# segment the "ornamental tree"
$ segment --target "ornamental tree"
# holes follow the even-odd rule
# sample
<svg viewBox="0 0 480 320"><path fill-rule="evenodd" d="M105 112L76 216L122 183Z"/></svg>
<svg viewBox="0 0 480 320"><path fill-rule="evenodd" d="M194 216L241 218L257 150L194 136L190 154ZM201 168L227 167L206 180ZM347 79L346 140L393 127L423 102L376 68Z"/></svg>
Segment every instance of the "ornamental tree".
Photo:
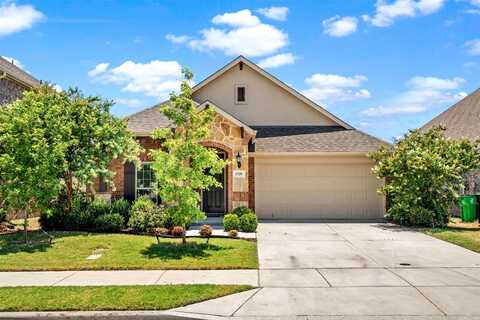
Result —
<svg viewBox="0 0 480 320"><path fill-rule="evenodd" d="M63 178L66 182L66 189L67 197L66 210L70 211L75 186L92 185L95 178L100 178L106 183L110 185L115 173L108 168L113 160L120 158L124 161L131 161L139 164L138 156L140 152L140 147L133 137L132 133L128 131L126 122L110 114L110 109L113 105L113 101L103 100L97 96L85 96L77 89L69 89L65 94L69 102L67 111L69 124L72 132L68 138L68 146L65 156L67 167L63 174Z"/></svg>
<svg viewBox="0 0 480 320"><path fill-rule="evenodd" d="M24 211L25 215L24 231L25 235L25 242L28 242L27 233L28 217L34 211L48 207L50 201L58 195L62 187L60 177L67 169L65 158L69 145L67 138L72 132L67 111L69 104L68 97L55 91L47 86L38 90L25 93L22 99L16 101L9 105L0 106L0 196L4 201L4 205L9 209Z"/></svg>
<svg viewBox="0 0 480 320"><path fill-rule="evenodd" d="M162 141L160 149L152 151L153 167L157 184L156 191L165 205L165 212L176 224L185 227L191 223L205 218L205 214L200 210L200 191L213 187L223 187L215 178L214 175L220 173L227 164L227 161L220 159L217 152L213 149L202 146L200 142L208 138L214 117L214 110L207 107L200 112L192 98L192 90L189 84L193 78L193 74L189 70L184 68L182 72L184 76L180 94L171 94L169 102L162 105L160 111L172 122L172 127L154 130L153 138ZM183 244L186 240L184 231L183 238Z"/></svg>
<svg viewBox="0 0 480 320"><path fill-rule="evenodd" d="M391 147L382 146L377 152L371 153L370 157L377 162L372 171L380 178L386 178L386 185L381 188L381 192L386 195L390 203L387 213L388 217L399 223L408 225L443 226L448 223L450 208L458 197L458 191L463 188L463 177L470 171L480 167L479 143L466 140L452 140L442 135L446 128L438 127L425 132L418 130L411 131Z"/></svg>

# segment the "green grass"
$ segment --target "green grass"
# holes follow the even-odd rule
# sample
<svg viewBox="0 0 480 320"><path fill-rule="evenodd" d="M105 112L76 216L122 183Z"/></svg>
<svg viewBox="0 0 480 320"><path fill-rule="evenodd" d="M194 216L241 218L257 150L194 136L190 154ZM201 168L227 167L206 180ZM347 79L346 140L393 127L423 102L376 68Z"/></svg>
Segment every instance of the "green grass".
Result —
<svg viewBox="0 0 480 320"><path fill-rule="evenodd" d="M87 287L22 287L0 288L0 311L46 311L123 310L164 310L219 297L251 289L251 286L225 285L162 285L160 286L109 286Z"/></svg>
<svg viewBox="0 0 480 320"><path fill-rule="evenodd" d="M146 236L122 234L109 234L74 232L56 232L50 233L56 238L51 245L46 241L46 237L38 232L30 232L31 245L22 244L22 233L0 236L0 271L55 270L103 270L126 269L253 269L258 268L258 262L255 242L246 240L214 238L207 245L205 239L197 238L189 238L186 246L182 245L179 239L162 239L159 245L153 236ZM93 252L102 252L102 257L96 260L85 260Z"/></svg>
<svg viewBox="0 0 480 320"><path fill-rule="evenodd" d="M426 230L425 233L439 239L452 243L473 251L480 253L480 231L476 230L461 229L451 228L447 228L443 229L438 229Z"/></svg>

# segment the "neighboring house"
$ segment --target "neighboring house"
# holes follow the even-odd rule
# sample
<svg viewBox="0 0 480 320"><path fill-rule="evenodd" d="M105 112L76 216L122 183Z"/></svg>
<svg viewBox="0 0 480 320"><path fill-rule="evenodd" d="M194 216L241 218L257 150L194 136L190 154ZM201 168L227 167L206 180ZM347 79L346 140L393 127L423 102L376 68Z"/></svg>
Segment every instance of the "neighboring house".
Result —
<svg viewBox="0 0 480 320"><path fill-rule="evenodd" d="M442 126L446 129L444 133L445 136L454 139L466 138L472 141L480 139L480 88L475 91L449 108L445 111L424 125L420 130L428 130L435 127ZM465 193L470 194L475 194L480 193L480 172L473 172L466 177Z"/></svg>
<svg viewBox="0 0 480 320"><path fill-rule="evenodd" d="M24 71L13 63L1 57L0 58L0 105L2 105L14 101L22 96L23 91L39 86L40 82L32 76Z"/></svg>
<svg viewBox="0 0 480 320"><path fill-rule="evenodd" d="M376 149L385 142L357 130L245 58L240 56L198 84L193 89L193 97L200 107L214 107L217 113L210 138L201 144L217 149L220 155L231 161L229 165L217 178L223 185L223 189L216 189L202 192L202 208L209 215L221 215L239 206L247 206L255 209L261 219L372 219L383 218L386 200L376 192L383 182L370 173L373 163L365 154ZM114 182L116 189L112 197L124 197L132 200L139 196L153 193L153 176L148 150L160 147L158 142L149 137L155 128L168 126L169 122L159 111L158 105L128 116L128 126L147 151L142 157L143 165L138 172L132 164L123 165L118 161L113 164L116 174ZM100 186L101 191L107 191L104 186Z"/></svg>

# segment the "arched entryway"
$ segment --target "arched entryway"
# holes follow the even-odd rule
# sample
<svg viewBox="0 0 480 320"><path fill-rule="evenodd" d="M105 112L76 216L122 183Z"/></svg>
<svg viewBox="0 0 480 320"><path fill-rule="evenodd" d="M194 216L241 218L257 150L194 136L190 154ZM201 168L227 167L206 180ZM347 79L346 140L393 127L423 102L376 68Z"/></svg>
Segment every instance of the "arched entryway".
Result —
<svg viewBox="0 0 480 320"><path fill-rule="evenodd" d="M222 188L212 188L208 190L202 190L201 200L202 210L209 216L220 216L231 210L232 189L231 184L231 165L229 164L224 169L222 173L216 175L216 179L222 184ZM218 142L206 141L201 143L203 146L215 149L220 157L223 159L232 161L233 157L232 149Z"/></svg>

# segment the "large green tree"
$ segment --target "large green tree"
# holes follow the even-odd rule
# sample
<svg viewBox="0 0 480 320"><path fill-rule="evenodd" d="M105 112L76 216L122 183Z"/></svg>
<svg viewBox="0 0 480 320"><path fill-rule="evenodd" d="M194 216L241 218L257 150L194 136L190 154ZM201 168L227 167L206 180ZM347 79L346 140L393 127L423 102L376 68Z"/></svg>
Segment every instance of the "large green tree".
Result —
<svg viewBox="0 0 480 320"><path fill-rule="evenodd" d="M5 106L0 106L0 198L3 198L5 206L10 209L24 211L25 215L24 234L27 243L27 220L32 211L46 208L51 200L56 197L62 188L62 184L59 178L67 169L65 158L69 145L67 137L71 136L72 130L67 113L69 102L68 97L58 93L47 87L43 87L37 91L27 92L22 99Z"/></svg>
<svg viewBox="0 0 480 320"><path fill-rule="evenodd" d="M455 140L446 138L443 134L445 129L438 127L425 132L418 130L411 131L392 146L384 146L378 151L369 155L377 162L372 171L379 177L386 179L386 184L380 191L386 195L390 204L387 214L390 218L402 224L413 225L442 226L448 223L449 212L453 203L458 197L458 192L463 186L463 178L469 171L479 168L480 164L479 142L471 142L467 139Z"/></svg>
<svg viewBox="0 0 480 320"><path fill-rule="evenodd" d="M25 211L26 220L31 211L46 209L52 200L58 197L61 191L65 188L67 195L66 211L70 210L75 186L83 188L91 184L100 176L108 184L115 173L108 169L110 164L116 158L138 162L139 146L132 135L127 129L125 121L112 116L109 112L113 102L103 100L95 96L84 96L76 88L63 92L57 92L47 85L36 90L27 92L22 99L0 108L0 198L4 198L7 208Z"/></svg>
<svg viewBox="0 0 480 320"><path fill-rule="evenodd" d="M192 80L193 74L187 69L183 69L184 80L181 85L181 94L171 94L170 101L162 105L161 112L172 122L172 128L164 128L155 130L153 137L162 141L161 148L152 152L152 156L154 160L153 167L157 184L157 192L166 206L165 213L172 218L175 224L185 227L192 222L205 218L205 214L200 209L200 191L213 187L222 187L220 183L215 179L214 175L221 172L227 164L227 161L220 159L217 152L213 149L202 146L200 142L208 138L214 117L214 110L207 107L200 112L192 98L192 90L189 84ZM185 234L183 238L185 244Z"/></svg>
<svg viewBox="0 0 480 320"><path fill-rule="evenodd" d="M71 133L68 139L68 146L65 158L67 165L63 177L66 182L67 201L66 206L67 211L71 209L72 199L75 186L91 185L95 178L101 178L105 183L110 184L115 173L108 168L113 160L120 158L124 161L138 162L138 155L140 151L140 147L134 139L132 133L127 130L126 122L110 114L110 109L113 105L113 101L103 100L97 96L85 96L77 89L69 89L65 94L68 99L68 120L71 127Z"/></svg>

